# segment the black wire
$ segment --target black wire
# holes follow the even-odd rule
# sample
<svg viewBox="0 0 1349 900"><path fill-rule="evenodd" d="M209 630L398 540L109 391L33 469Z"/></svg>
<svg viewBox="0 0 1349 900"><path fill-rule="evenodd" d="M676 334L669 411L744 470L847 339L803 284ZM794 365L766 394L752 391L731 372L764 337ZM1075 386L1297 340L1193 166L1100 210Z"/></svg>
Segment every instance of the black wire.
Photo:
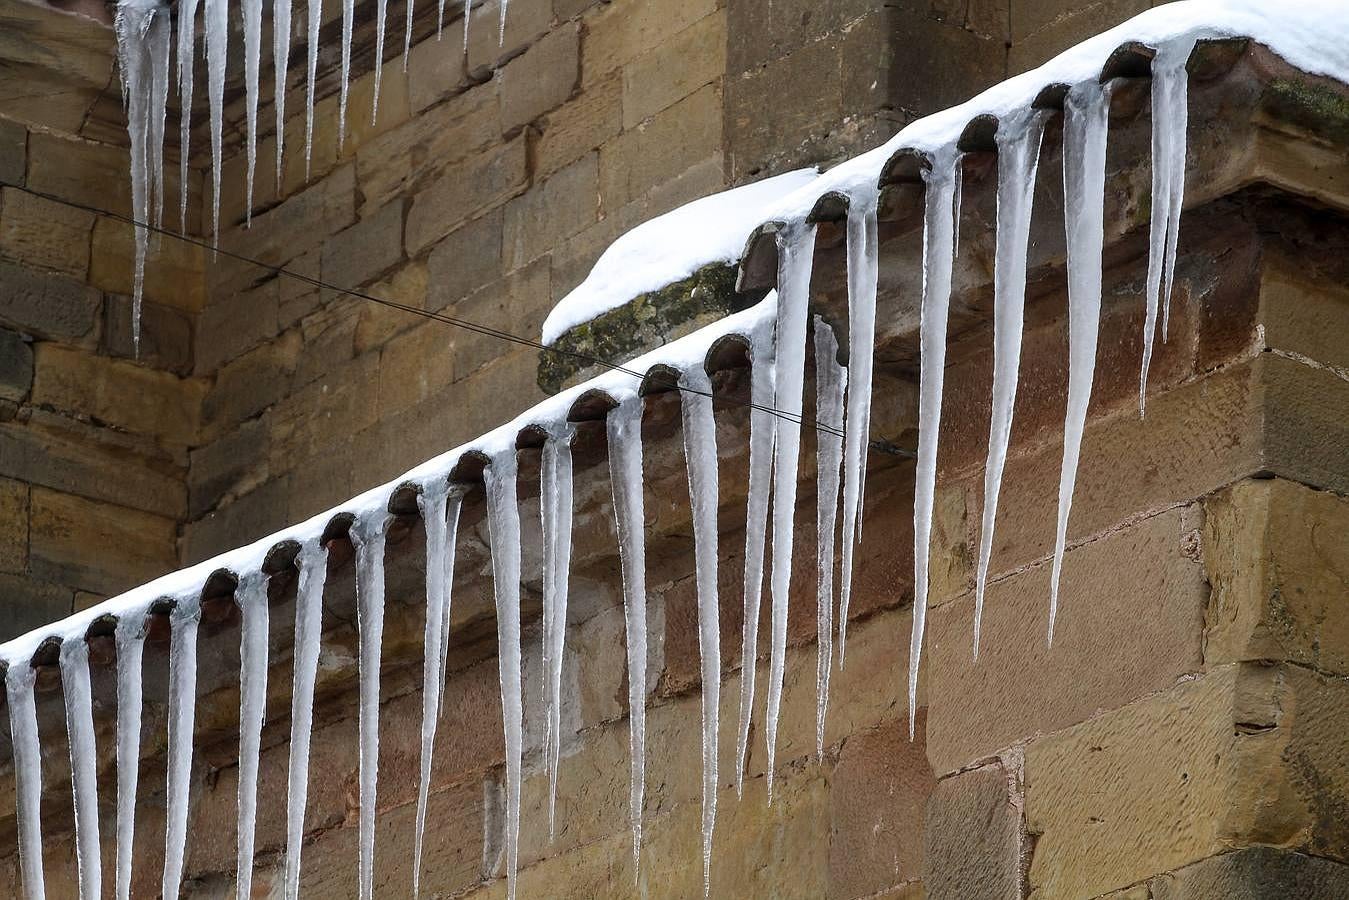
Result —
<svg viewBox="0 0 1349 900"><path fill-rule="evenodd" d="M535 340L456 317L430 311L325 282L320 279L219 247L203 239L139 221L128 215L66 198L22 185L0 180L0 186L12 188L43 199L102 216L160 235L164 235L226 257L253 265L279 276L285 276L319 289L347 295L490 337L526 346L541 352L556 354L631 376L641 381L646 377L643 373L580 352L548 345ZM808 425L804 417L750 401L729 401L737 405L761 411L798 425ZM913 454L886 441L870 440L869 447L892 455L909 456ZM678 391L712 398L714 393L672 383L668 385ZM842 438L843 432L816 420L813 424L814 430Z"/></svg>

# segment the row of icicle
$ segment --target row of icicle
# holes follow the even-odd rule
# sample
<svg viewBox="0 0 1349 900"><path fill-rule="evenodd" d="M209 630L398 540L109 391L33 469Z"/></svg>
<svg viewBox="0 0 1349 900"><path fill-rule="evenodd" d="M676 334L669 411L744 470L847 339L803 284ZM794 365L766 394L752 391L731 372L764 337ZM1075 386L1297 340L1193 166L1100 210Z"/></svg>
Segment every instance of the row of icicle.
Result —
<svg viewBox="0 0 1349 900"><path fill-rule="evenodd" d="M180 228L187 234L190 135L198 13L200 5L207 64L211 146L211 239L219 241L224 105L229 35L229 0L181 0L175 5L163 0L119 0L114 24L123 97L128 122L133 219L136 223L132 316L133 344L139 350L145 260L149 249L150 230L163 228L165 126L171 79L176 78L180 101ZM240 0L244 49L247 166L244 209L247 222L251 222L256 165L263 0ZM292 27L292 0L272 0L276 183L281 185L284 156L286 90ZM307 0L304 177L309 178L322 5L321 0ZM341 67L338 107L338 152L345 140L355 0L342 0ZM376 0L376 27L372 125L378 114L385 41L387 0ZM412 36L415 0L407 0L402 63L406 72ZM463 52L467 54L472 0L463 0ZM500 0L499 41L504 43L508 0ZM443 25L445 0L438 0L438 36Z"/></svg>
<svg viewBox="0 0 1349 900"><path fill-rule="evenodd" d="M769 678L766 719L766 780L771 803L784 668L815 226L802 218L779 228L778 294L763 303L770 315L749 330L752 373L744 585L744 636L735 764L736 793L741 792L755 692L759 606L771 530ZM861 536L878 269L877 192L874 184L851 189L847 217L848 369L842 368L834 330L817 318L814 328L818 441L817 752L822 751L834 635L843 666L855 547ZM1064 104L1063 168L1069 304L1069 386L1049 617L1052 642L1069 509L1094 370L1101 301L1104 175L1110 87L1090 79L1070 88ZM999 163L995 282L993 405L976 589L975 657L997 502L1011 427L1020 353L1032 194L1047 111L1028 110L1002 119L996 135ZM913 735L917 679L928 594L928 568L948 312L959 210L961 155L953 143L927 155L920 337L919 440L915 493L914 606L908 681L909 727ZM686 366L679 380L693 523L702 683L703 888L708 886L717 790L720 672L717 451L710 381L703 367ZM622 577L629 684L633 871L642 843L647 638L641 424L643 399L629 390L607 415L610 478ZM505 868L512 898L518 861L523 740L520 627L521 539L514 446L493 452L484 472L496 604L506 761ZM571 425L564 418L545 424L540 499L543 528L545 767L549 781L549 832L555 828L572 515ZM1142 379L1145 383L1158 318L1165 336L1185 173L1186 61L1194 41L1181 39L1161 46L1153 66L1154 182ZM414 857L414 896L419 886L431 762L444 693L456 536L463 489L442 476L422 480L419 499L427 540L423 713ZM384 544L390 515L381 508L357 515L348 532L356 551L359 645L359 887L363 899L373 894ZM298 897L314 691L327 554L315 535L298 552L284 895ZM178 896L187 833L200 591L172 598L167 768L167 821L162 895ZM267 574L241 572L236 593L241 613L238 893L246 897L251 884L259 750L268 672ZM74 638L61 644L60 661L70 746L81 897L99 897L101 881L94 738L87 644ZM141 722L141 663L148 609L122 615L117 625L117 898L129 896ZM11 659L5 676L16 772L20 859L28 896L43 897L40 757L31 659ZM145 47L160 47L166 23L152 8L144 21ZM153 85L167 85L159 49L148 51ZM834 623L835 528L842 548Z"/></svg>

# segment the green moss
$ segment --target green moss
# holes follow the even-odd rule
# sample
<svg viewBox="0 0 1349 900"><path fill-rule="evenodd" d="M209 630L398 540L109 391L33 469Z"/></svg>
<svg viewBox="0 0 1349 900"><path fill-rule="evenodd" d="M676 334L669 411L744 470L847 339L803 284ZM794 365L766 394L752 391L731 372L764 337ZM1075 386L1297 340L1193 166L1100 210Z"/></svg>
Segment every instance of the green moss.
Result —
<svg viewBox="0 0 1349 900"><path fill-rule="evenodd" d="M552 346L561 352L540 353L537 381L546 394L556 393L569 383L598 373L603 367L587 360L596 359L612 363L621 363L732 313L748 307L763 297L765 292L740 293L735 290L737 266L718 264L707 265L687 278L634 298L627 303L565 332Z"/></svg>
<svg viewBox="0 0 1349 900"><path fill-rule="evenodd" d="M1331 142L1343 145L1349 142L1349 94L1322 81L1295 79L1277 79L1270 82L1266 90L1265 106L1275 115Z"/></svg>

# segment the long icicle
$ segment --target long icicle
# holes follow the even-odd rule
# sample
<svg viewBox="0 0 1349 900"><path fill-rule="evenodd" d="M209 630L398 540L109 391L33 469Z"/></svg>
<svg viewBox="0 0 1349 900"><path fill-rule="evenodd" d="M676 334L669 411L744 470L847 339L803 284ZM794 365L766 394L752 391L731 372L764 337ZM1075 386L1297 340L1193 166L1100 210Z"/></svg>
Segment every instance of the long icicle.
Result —
<svg viewBox="0 0 1349 900"><path fill-rule="evenodd" d="M772 459L778 418L771 413L776 388L774 338L770 328L763 327L752 336L751 357L751 399L746 523L745 566L743 585L743 630L737 743L736 748L735 783L738 798L743 795L743 779L748 750L748 740L754 705L759 623L763 584L766 538L772 471Z"/></svg>
<svg viewBox="0 0 1349 900"><path fill-rule="evenodd" d="M311 170L315 97L320 28L322 17L322 0L307 0L306 63L305 149L304 147L305 178L308 182Z"/></svg>
<svg viewBox="0 0 1349 900"><path fill-rule="evenodd" d="M42 788L41 753L34 695L35 673L29 661L11 661L5 676L5 682L11 734L15 782L19 864L25 893L29 900L41 900L46 896L43 862L43 844L40 821Z"/></svg>
<svg viewBox="0 0 1349 900"><path fill-rule="evenodd" d="M370 900L373 896L376 811L378 773L380 677L385 594L384 575L384 553L389 515L381 509L357 518L348 533L356 551L359 678L359 834L358 887L361 900Z"/></svg>
<svg viewBox="0 0 1349 900"><path fill-rule="evenodd" d="M115 897L119 900L129 900L133 862L133 847L140 755L143 699L142 682L146 611L138 610L121 615L115 628L117 691L116 754L117 784Z"/></svg>
<svg viewBox="0 0 1349 900"><path fill-rule="evenodd" d="M920 371L919 430L915 490L914 561L915 568L913 620L909 654L908 691L909 734L912 741L915 733L918 677L928 598L928 570L946 350L946 337L954 253L954 192L960 155L953 145L937 151L930 167L922 173L926 183L923 252L923 286L920 329Z"/></svg>
<svg viewBox="0 0 1349 900"><path fill-rule="evenodd" d="M405 74L408 71L409 59L413 27L415 5L414 0L407 0L405 22L405 29L402 59L402 67Z"/></svg>
<svg viewBox="0 0 1349 900"><path fill-rule="evenodd" d="M1149 261L1145 292L1146 310L1139 392L1140 417L1145 414L1146 385L1154 347L1160 306L1164 339L1169 329L1169 315L1179 223L1183 200L1187 138L1188 59L1197 40L1191 36L1168 41L1158 48L1152 64L1151 110L1152 116L1152 196Z"/></svg>
<svg viewBox="0 0 1349 900"><path fill-rule="evenodd" d="M145 41L149 56L150 78L149 120L147 130L147 171L150 188L150 219L156 228L163 227L164 191L164 148L168 94L171 72L173 27L170 11L164 8L155 11ZM136 340L140 339L137 328Z"/></svg>
<svg viewBox="0 0 1349 900"><path fill-rule="evenodd" d="M79 892L80 897L95 900L101 896L101 857L98 810L96 762L98 758L93 722L88 645L82 637L64 640L61 646L59 660L63 687L69 755L71 766Z"/></svg>
<svg viewBox="0 0 1349 900"><path fill-rule="evenodd" d="M562 422L549 433L542 452L540 502L543 527L544 631L543 657L545 670L546 744L546 769L549 780L548 820L550 842L555 835L556 813L556 791L560 765L563 661L566 635L573 514L573 480L571 442L576 429L569 422Z"/></svg>
<svg viewBox="0 0 1349 900"><path fill-rule="evenodd" d="M1051 579L1048 641L1052 646L1068 524L1088 407L1094 378L1102 299L1102 258L1104 239L1103 213L1110 88L1093 79L1070 88L1064 105L1063 163L1069 321L1069 373L1055 545Z"/></svg>
<svg viewBox="0 0 1349 900"><path fill-rule="evenodd" d="M276 132L276 192L278 197L282 194L285 121L285 106L292 23L292 0L273 0L273 33L274 97Z"/></svg>
<svg viewBox="0 0 1349 900"><path fill-rule="evenodd" d="M197 664L197 641L200 613L199 597L179 598L170 616L171 640L169 675L168 753L166 785L167 802L166 819L166 845L161 893L165 899L179 897L183 867L189 809L189 799L196 698Z"/></svg>
<svg viewBox="0 0 1349 900"><path fill-rule="evenodd" d="M443 608L447 595L444 561L446 554L446 518L449 484L443 479L437 479L425 485L417 500L423 519L426 536L426 560L425 564L426 604L423 651L422 714L418 795L415 822L412 880L414 898L419 897L425 822L435 735L439 715L437 686L441 676L441 630L444 626Z"/></svg>
<svg viewBox="0 0 1349 900"><path fill-rule="evenodd" d="M608 413L606 420L609 466L622 576L627 657L630 734L630 783L629 810L633 841L634 881L639 868L644 798L645 721L647 647L645 547L644 542L644 502L642 476L643 452L641 434L643 399L635 395L626 398Z"/></svg>
<svg viewBox="0 0 1349 900"><path fill-rule="evenodd" d="M384 51L387 17L387 0L376 0L376 34L371 117L371 125L375 124L377 120L382 73L384 61Z"/></svg>
<svg viewBox="0 0 1349 900"><path fill-rule="evenodd" d="M444 699L447 676L454 565L456 552L457 531L463 500L463 493L459 490L452 490L449 496L447 506L447 526L446 549L444 565L445 579L445 594L442 606L442 623L440 633L440 651L441 661L437 706L442 714L445 707Z"/></svg>
<svg viewBox="0 0 1349 900"><path fill-rule="evenodd" d="M1013 420L1023 337L1028 245L1034 192L1046 112L1028 108L1000 121L997 133L999 179L998 183L994 283L994 320L992 406L984 485L984 494L977 567L973 641L973 657L978 659L983 609L1000 491Z"/></svg>
<svg viewBox="0 0 1349 900"><path fill-rule="evenodd" d="M246 574L238 583L237 594L241 615L240 722L236 891L238 897L251 897L257 802L257 786L262 727L264 722L267 684L269 615L267 591L268 577L259 572Z"/></svg>
<svg viewBox="0 0 1349 900"><path fill-rule="evenodd" d="M680 377L684 451L688 475L694 537L701 683L702 777L702 849L704 897L710 893L710 871L718 789L718 751L721 669L718 582L718 514L719 498L717 448L711 381L702 366L684 371Z"/></svg>
<svg viewBox="0 0 1349 900"><path fill-rule="evenodd" d="M777 735L785 667L790 583L795 525L794 517L799 460L807 317L816 228L805 222L789 225L779 236L779 255L775 409L786 415L777 422L773 484L772 563L770 584L772 603L770 669L766 723L766 773L768 802L772 802Z"/></svg>
<svg viewBox="0 0 1349 900"><path fill-rule="evenodd" d="M342 26L341 69L338 117L338 150L340 154L344 146L346 131L346 119L351 61L351 49L355 0L342 0Z"/></svg>
<svg viewBox="0 0 1349 900"><path fill-rule="evenodd" d="M199 0L180 0L178 5L176 62L180 96L180 149L180 231L186 234L189 185L189 157L192 117L190 113L193 101L196 25Z"/></svg>
<svg viewBox="0 0 1349 900"><path fill-rule="evenodd" d="M496 454L484 471L499 643L499 668L506 753L506 798L505 843L507 890L508 900L514 900L518 860L523 732L523 712L520 628L520 577L521 569L520 526L517 495L518 464L513 446Z"/></svg>
<svg viewBox="0 0 1349 900"><path fill-rule="evenodd" d="M226 71L228 36L228 0L205 0L204 20L208 70L208 94L210 110L212 157L212 241L218 243L220 231L221 180L223 148L222 140L224 92Z"/></svg>
<svg viewBox="0 0 1349 900"><path fill-rule="evenodd" d="M312 730L313 702L321 639L323 593L327 571L327 551L318 538L312 538L301 545L296 563L299 569L296 601L291 726L287 792L287 827L285 893L286 900L298 900Z"/></svg>
<svg viewBox="0 0 1349 900"><path fill-rule="evenodd" d="M878 268L877 191L854 194L850 202L847 223L847 249L849 340L843 460L843 512L841 536L842 561L839 575L838 656L840 670L844 663L855 551L860 539L870 421Z"/></svg>
<svg viewBox="0 0 1349 900"><path fill-rule="evenodd" d="M128 1L118 6L114 24L116 36L119 67L128 123L132 208L133 219L138 223L134 228L134 257L132 311L133 346L138 356L139 348L145 264L148 250L149 231L145 225L150 219L149 184L149 127L153 74L145 37L155 17L156 9Z"/></svg>
<svg viewBox="0 0 1349 900"><path fill-rule="evenodd" d="M259 92L260 58L262 41L262 0L240 0L243 17L243 36L245 52L246 130L246 187L245 222L250 224L253 205L257 148L257 119Z"/></svg>
<svg viewBox="0 0 1349 900"><path fill-rule="evenodd" d="M840 472L843 456L844 399L849 373L838 361L839 345L833 329L823 318L816 316L814 323L814 346L816 363L817 468L817 693L816 758L823 756L825 728L832 662L835 538L839 499Z"/></svg>

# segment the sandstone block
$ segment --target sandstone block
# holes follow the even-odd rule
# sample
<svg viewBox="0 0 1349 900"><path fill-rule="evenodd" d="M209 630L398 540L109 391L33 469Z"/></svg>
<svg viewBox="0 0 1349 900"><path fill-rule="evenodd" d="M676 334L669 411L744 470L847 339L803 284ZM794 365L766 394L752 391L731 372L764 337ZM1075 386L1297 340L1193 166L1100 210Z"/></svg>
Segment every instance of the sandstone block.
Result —
<svg viewBox="0 0 1349 900"><path fill-rule="evenodd" d="M191 313L200 311L205 303L204 276L206 251L198 245L187 243L166 235L150 241L145 268L144 296L146 300ZM90 283L108 292L129 295L133 292L134 258L134 230L132 226L107 218L99 218L94 227L89 279Z"/></svg>
<svg viewBox="0 0 1349 900"><path fill-rule="evenodd" d="M127 149L109 144L63 137L44 131L34 131L29 136L27 186L75 202L125 215L131 215L130 164ZM178 193L177 167L171 166L165 170L165 193L176 200Z"/></svg>
<svg viewBox="0 0 1349 900"><path fill-rule="evenodd" d="M0 592L4 599L0 606L0 636L7 640L17 637L29 631L54 622L71 614L73 593L70 588L40 580L30 575L15 575L0 573Z"/></svg>
<svg viewBox="0 0 1349 900"><path fill-rule="evenodd" d="M33 402L90 416L144 435L153 435L171 443L190 444L195 440L205 384L195 379L182 379L127 362L103 358L51 343L36 346Z"/></svg>
<svg viewBox="0 0 1349 900"><path fill-rule="evenodd" d="M208 436L218 435L228 428L257 414L280 400L288 393L302 348L301 336L298 329L290 329L276 339L243 353L223 366L217 373L214 382L203 398L201 411L204 430Z"/></svg>
<svg viewBox="0 0 1349 900"><path fill-rule="evenodd" d="M474 4L469 29L469 44L467 54L467 63L470 74L480 80L490 71L515 58L549 32L553 22L552 0L525 0L517 7L513 1L505 20L504 34L500 26L500 0L489 0L484 3Z"/></svg>
<svg viewBox="0 0 1349 900"><path fill-rule="evenodd" d="M1060 605L1053 647L1046 646L1050 567L1044 564L988 585L978 663L972 660L974 599L970 594L931 610L928 635L932 678L941 686L929 706L929 752L936 770L943 774L958 770L1036 733L1052 732L1165 687L1202 667L1202 617L1208 594L1202 564L1192 549L1198 511L1172 510L1068 551L1060 588Z"/></svg>
<svg viewBox="0 0 1349 900"><path fill-rule="evenodd" d="M33 354L30 344L18 333L5 329L0 329L0 398L22 402L26 397L31 387L33 375Z"/></svg>
<svg viewBox="0 0 1349 900"><path fill-rule="evenodd" d="M896 719L845 739L829 783L831 813L829 898L865 897L902 882L918 880L924 876L924 809L934 788L940 789L928 764L924 740L909 741L907 722ZM923 734L922 715L917 732Z"/></svg>
<svg viewBox="0 0 1349 900"><path fill-rule="evenodd" d="M226 365L236 360L246 351L274 337L279 331L278 314L282 277L271 278L252 288L226 297L216 297L206 306L197 322L194 358L196 375L205 375L217 372Z"/></svg>
<svg viewBox="0 0 1349 900"><path fill-rule="evenodd" d="M921 824L926 856L922 878L925 897L937 900L1000 900L1023 897L1022 857L1026 849L1020 814L1021 797L1011 794L1016 777L996 760L983 766L942 779L928 798L925 821Z"/></svg>
<svg viewBox="0 0 1349 900"><path fill-rule="evenodd" d="M1349 320L1349 292L1326 277L1310 277L1298 268L1298 262L1271 254L1272 259L1261 272L1260 303L1260 323L1264 330L1265 345L1273 350L1297 353L1323 364L1342 367L1349 366L1349 352L1334 336Z"/></svg>
<svg viewBox="0 0 1349 900"><path fill-rule="evenodd" d="M455 349L458 331L436 321L425 321L387 343L382 350L378 384L380 417L384 417L441 393L444 388L455 380Z"/></svg>
<svg viewBox="0 0 1349 900"><path fill-rule="evenodd" d="M543 308L550 293L550 260L546 256L537 259L511 274L463 299L445 310L460 318L487 327L525 335L538 335L547 310ZM498 358L519 352L534 353L530 350L517 351L513 345L497 338L462 331L454 335L456 380L473 377L474 371ZM499 409L495 421L501 421Z"/></svg>
<svg viewBox="0 0 1349 900"><path fill-rule="evenodd" d="M536 177L545 178L616 135L623 129L622 96L623 82L618 72L590 86L541 118L536 125L541 132L533 147Z"/></svg>
<svg viewBox="0 0 1349 900"><path fill-rule="evenodd" d="M133 335L132 298L125 295L108 294L104 300L104 325L100 343L100 350L110 356L135 360L142 364L183 376L190 375L193 369L193 355L192 318L173 308L150 302L142 303L140 326L140 342L138 350Z"/></svg>
<svg viewBox="0 0 1349 900"><path fill-rule="evenodd" d="M171 520L136 510L109 505L35 486L31 496L30 543L30 569L34 577L110 595L115 594L170 571L177 566L175 523ZM103 552L109 547L117 547L115 555Z"/></svg>
<svg viewBox="0 0 1349 900"><path fill-rule="evenodd" d="M501 112L501 128L508 133L518 127L529 123L544 113L559 106L571 96L576 87L579 75L580 27L574 23L566 23L547 33L521 55L500 70L494 80L498 93Z"/></svg>
<svg viewBox="0 0 1349 900"><path fill-rule="evenodd" d="M725 70L726 54L726 12L718 9L634 59L623 67L623 124L625 128L632 128L696 90L718 80Z"/></svg>
<svg viewBox="0 0 1349 900"><path fill-rule="evenodd" d="M266 426L272 437L271 468L277 472L289 470L289 460L307 459L321 454L373 423L377 418L377 391L369 390L378 378L378 355L369 352L332 373L287 396L270 410Z"/></svg>
<svg viewBox="0 0 1349 900"><path fill-rule="evenodd" d="M690 0L674 6L654 0L624 0L602 6L586 17L585 47L582 56L582 85L587 87L614 69L624 65L642 54L659 46L697 21L714 13L718 5L716 0Z"/></svg>
<svg viewBox="0 0 1349 900"><path fill-rule="evenodd" d="M426 308L436 312L453 306L479 289L495 281L503 274L502 253L503 210L498 208L457 228L435 246L429 257Z"/></svg>
<svg viewBox="0 0 1349 900"><path fill-rule="evenodd" d="M1209 666L1250 659L1290 660L1335 674L1349 673L1349 630L1339 613L1349 561L1343 542L1329 538L1349 525L1349 502L1335 494L1317 491L1280 479L1242 481L1206 500L1203 542L1205 569L1213 590L1206 618L1205 659Z"/></svg>
<svg viewBox="0 0 1349 900"><path fill-rule="evenodd" d="M288 510L289 485L287 476L282 475L264 482L260 487L234 498L198 519L188 522L182 527L181 548L182 565L191 565L235 547L255 541L284 526L292 520Z"/></svg>
<svg viewBox="0 0 1349 900"><path fill-rule="evenodd" d="M0 180L13 184L23 185L25 181L28 133L23 124L3 118L0 122Z"/></svg>
<svg viewBox="0 0 1349 900"><path fill-rule="evenodd" d="M749 0L730 0L726 5L729 16L729 28L733 37L728 43L728 72L737 75L761 66L767 61L783 57L806 45L838 34L873 10L876 5L865 0L825 0L810 5L808 14L800 3L759 4Z"/></svg>
<svg viewBox="0 0 1349 900"><path fill-rule="evenodd" d="M0 247L8 257L32 265L83 278L89 269L90 237L94 222L94 214L11 188L5 188L0 194Z"/></svg>
<svg viewBox="0 0 1349 900"><path fill-rule="evenodd" d="M324 282L341 288L356 289L364 286L375 280L398 263L402 256L404 201L400 198L391 201L379 210L366 214L355 224L334 236L323 245L321 271Z"/></svg>
<svg viewBox="0 0 1349 900"><path fill-rule="evenodd" d="M530 190L508 202L504 213L502 246L506 270L512 271L539 257L596 221L599 210L598 159L597 154L591 153L555 173L545 181L535 184ZM540 305L547 300L540 296Z"/></svg>
<svg viewBox="0 0 1349 900"><path fill-rule="evenodd" d="M258 419L243 422L226 432L218 440L191 451L188 475L189 516L195 519L214 506L224 497L245 492L267 478L268 438Z"/></svg>
<svg viewBox="0 0 1349 900"><path fill-rule="evenodd" d="M459 53L446 52L444 43L428 38L415 45L410 51L408 61L408 93L410 110L415 115L421 113L428 107L465 90L471 83L468 78L465 57Z"/></svg>
<svg viewBox="0 0 1349 900"><path fill-rule="evenodd" d="M720 151L722 133L720 92L709 84L657 115L642 129L626 131L603 145L600 150L600 186L602 207L606 212L618 208L650 191L653 187L676 177L698 162Z"/></svg>
<svg viewBox="0 0 1349 900"><path fill-rule="evenodd" d="M93 333L101 302L99 291L69 277L34 269L0 259L0 281L5 289L0 292L0 319L17 330L39 337L86 345Z"/></svg>
<svg viewBox="0 0 1349 900"><path fill-rule="evenodd" d="M21 573L27 568L28 546L29 488L27 484L7 478L0 478L0 571Z"/></svg>
<svg viewBox="0 0 1349 900"><path fill-rule="evenodd" d="M520 192L528 182L525 138L519 137L503 145L474 156L452 167L415 197L407 216L405 238L408 255L416 255L454 229L458 223L469 220Z"/></svg>
<svg viewBox="0 0 1349 900"><path fill-rule="evenodd" d="M1261 900L1272 897L1303 898L1307 900L1332 900L1349 893L1349 867L1337 862L1271 848L1252 848L1212 857L1151 881L1151 897L1157 900L1199 900L1211 897L1222 897L1228 900Z"/></svg>
<svg viewBox="0 0 1349 900"><path fill-rule="evenodd" d="M1008 75L1017 74L1041 64L1058 53L1085 39L1146 10L1148 6L1147 0L1109 0L1086 7L1063 0L1038 0L1027 4L1011 3L1011 41L1008 59Z"/></svg>
<svg viewBox="0 0 1349 900"><path fill-rule="evenodd" d="M407 78L402 68L402 58L400 54L383 63L378 106L377 111L374 102L374 72L370 71L351 82L348 103L345 140L339 142L339 160L350 160L362 146L408 120L411 116Z"/></svg>

